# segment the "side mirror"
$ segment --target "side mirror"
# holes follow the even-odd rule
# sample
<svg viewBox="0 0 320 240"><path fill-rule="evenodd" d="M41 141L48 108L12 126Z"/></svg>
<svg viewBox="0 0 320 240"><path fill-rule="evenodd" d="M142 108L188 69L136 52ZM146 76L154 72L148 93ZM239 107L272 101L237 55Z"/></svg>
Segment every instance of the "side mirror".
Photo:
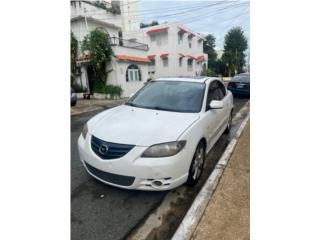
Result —
<svg viewBox="0 0 320 240"><path fill-rule="evenodd" d="M131 93L129 97L130 98L134 96L134 93Z"/></svg>
<svg viewBox="0 0 320 240"><path fill-rule="evenodd" d="M222 109L223 107L223 102L222 101L212 100L209 105L210 107L210 109Z"/></svg>

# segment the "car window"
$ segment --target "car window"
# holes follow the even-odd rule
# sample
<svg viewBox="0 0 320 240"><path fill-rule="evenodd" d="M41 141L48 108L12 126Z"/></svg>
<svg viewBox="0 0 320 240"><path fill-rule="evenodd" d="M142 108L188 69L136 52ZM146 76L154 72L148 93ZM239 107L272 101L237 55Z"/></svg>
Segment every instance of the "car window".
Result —
<svg viewBox="0 0 320 240"><path fill-rule="evenodd" d="M131 106L143 108L162 110L168 111L183 112L200 112L202 106L203 98L205 87L204 83L189 82L179 81L151 81L143 88L134 95L126 104Z"/></svg>
<svg viewBox="0 0 320 240"><path fill-rule="evenodd" d="M210 108L209 105L212 100L221 100L225 97L226 93L225 87L224 86L221 82L216 80L216 81L211 82L208 89L207 99L206 106L206 110L208 110Z"/></svg>
<svg viewBox="0 0 320 240"><path fill-rule="evenodd" d="M226 94L226 90L224 85L219 81L216 81L220 91L219 90L220 94L219 92L221 98L220 99L220 100L223 99Z"/></svg>
<svg viewBox="0 0 320 240"><path fill-rule="evenodd" d="M250 82L250 75L238 75L234 77L231 81L240 82Z"/></svg>

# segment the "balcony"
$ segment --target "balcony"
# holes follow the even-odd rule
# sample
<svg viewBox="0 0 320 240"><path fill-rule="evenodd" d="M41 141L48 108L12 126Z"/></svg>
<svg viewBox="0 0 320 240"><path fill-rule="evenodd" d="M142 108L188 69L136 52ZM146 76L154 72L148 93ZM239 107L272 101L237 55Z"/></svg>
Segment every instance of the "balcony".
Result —
<svg viewBox="0 0 320 240"><path fill-rule="evenodd" d="M131 48L139 50L148 51L149 49L149 48L147 44L140 43L135 41L136 40L128 40L116 37L111 37L109 38L111 46L120 46L128 48Z"/></svg>

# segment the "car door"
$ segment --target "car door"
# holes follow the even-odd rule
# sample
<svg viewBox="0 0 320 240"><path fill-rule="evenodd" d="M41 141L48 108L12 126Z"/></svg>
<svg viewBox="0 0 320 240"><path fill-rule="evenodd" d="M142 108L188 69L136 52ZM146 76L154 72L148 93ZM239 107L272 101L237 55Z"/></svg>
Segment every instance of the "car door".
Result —
<svg viewBox="0 0 320 240"><path fill-rule="evenodd" d="M223 107L220 112L219 110L220 117L220 121L219 125L221 129L222 128L227 125L230 111L231 111L230 106L230 99L228 99L225 87L224 86L220 81L216 81L217 86L218 86L216 90L219 93L215 94L218 95L218 99L223 102Z"/></svg>
<svg viewBox="0 0 320 240"><path fill-rule="evenodd" d="M206 103L206 107L204 117L206 136L208 143L208 149L209 151L214 144L216 140L216 135L219 130L219 128L221 124L222 119L222 115L221 113L222 109L210 109L209 105L212 100L218 100L222 97L219 94L217 82L213 81L209 84L208 89Z"/></svg>

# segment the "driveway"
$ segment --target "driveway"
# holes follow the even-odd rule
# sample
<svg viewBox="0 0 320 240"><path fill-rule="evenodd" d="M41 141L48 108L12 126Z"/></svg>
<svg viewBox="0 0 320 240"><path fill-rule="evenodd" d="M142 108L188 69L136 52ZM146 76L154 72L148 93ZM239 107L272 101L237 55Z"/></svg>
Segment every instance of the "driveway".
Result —
<svg viewBox="0 0 320 240"><path fill-rule="evenodd" d="M82 114L75 115L71 117L71 228L72 240L80 239L91 240L96 239L100 240L107 239L117 240L126 238L135 227L145 219L152 210L159 206L162 200L168 192L146 192L130 190L123 190L103 184L89 176L85 171L79 159L77 148L77 139L81 132L84 123L90 118L102 110L100 109L95 111ZM227 138L223 138L217 142L214 151L210 152L209 162L212 162L204 174L203 184L206 175L210 173L214 167L214 160L219 158L228 142ZM236 114L239 110L247 101L247 99L242 99L234 98L234 114ZM183 211L187 209L197 191L202 186L198 186L193 192L183 208L179 209L183 217ZM174 231L174 226L179 224L176 220L168 234ZM164 235L159 239L167 239Z"/></svg>

